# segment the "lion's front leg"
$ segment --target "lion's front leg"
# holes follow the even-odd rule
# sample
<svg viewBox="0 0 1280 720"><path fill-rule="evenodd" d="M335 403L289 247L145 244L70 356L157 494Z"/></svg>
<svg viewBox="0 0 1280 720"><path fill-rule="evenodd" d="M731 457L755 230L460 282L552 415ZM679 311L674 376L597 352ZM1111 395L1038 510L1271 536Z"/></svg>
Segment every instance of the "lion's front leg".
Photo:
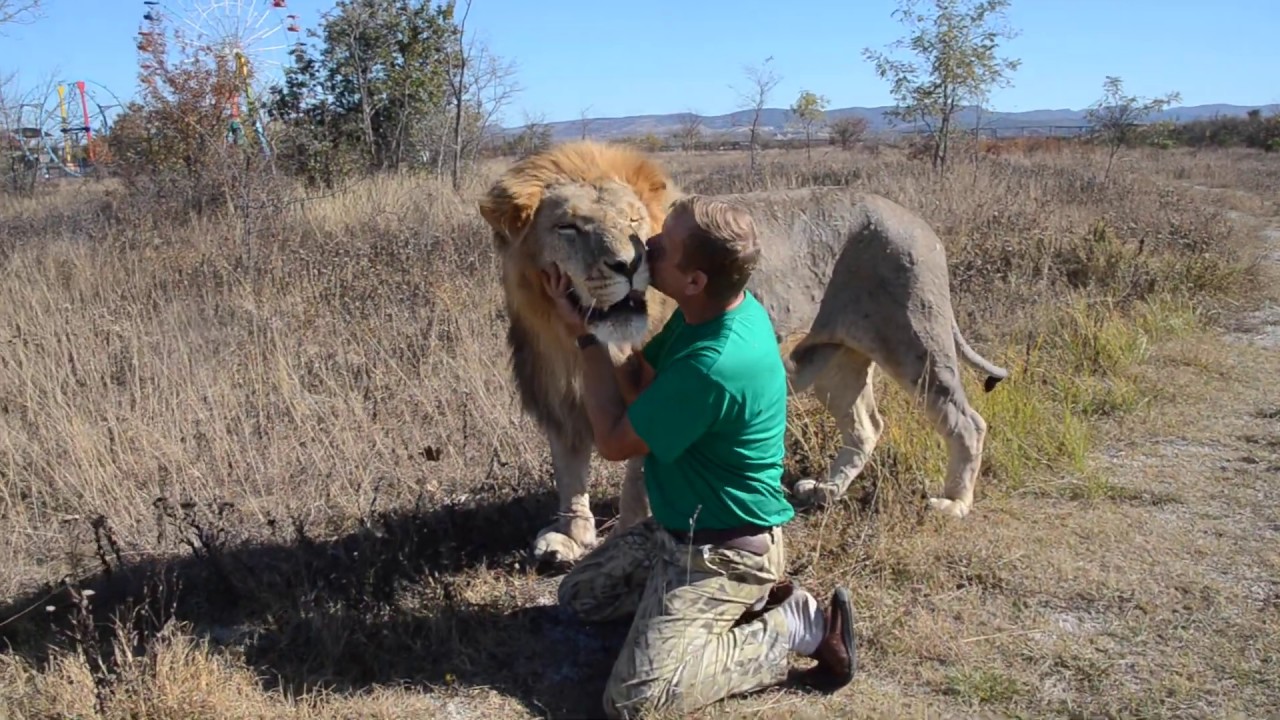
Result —
<svg viewBox="0 0 1280 720"><path fill-rule="evenodd" d="M620 495L620 508L618 524L614 532L620 532L648 518L651 513L649 501L644 483L643 472L644 456L636 456L627 461L624 479Z"/></svg>
<svg viewBox="0 0 1280 720"><path fill-rule="evenodd" d="M876 404L873 379L873 362L866 356L846 348L832 358L813 386L814 393L833 417L841 433L842 446L831 464L825 479L805 478L797 481L793 489L798 505L805 507L826 507L844 496L849 486L863 471L878 443L884 428L884 423Z"/></svg>
<svg viewBox="0 0 1280 720"><path fill-rule="evenodd" d="M559 498L559 520L538 532L533 551L536 560L543 563L562 564L573 564L595 545L597 540L595 519L591 510L588 489L591 447L589 442L580 446L567 443L556 437L549 437L555 484Z"/></svg>

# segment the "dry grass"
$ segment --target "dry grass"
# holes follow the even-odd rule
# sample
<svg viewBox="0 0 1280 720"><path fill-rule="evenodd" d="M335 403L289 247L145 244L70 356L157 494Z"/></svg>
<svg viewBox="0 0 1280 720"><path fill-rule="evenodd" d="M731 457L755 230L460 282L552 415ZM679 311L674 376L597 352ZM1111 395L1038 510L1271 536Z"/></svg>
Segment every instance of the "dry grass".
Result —
<svg viewBox="0 0 1280 720"><path fill-rule="evenodd" d="M111 183L81 185L35 200L0 202L0 593L0 634L11 649L0 658L0 692L10 713L23 717L389 717L592 716L622 628L580 628L546 604L555 584L526 568L524 551L554 510L546 446L513 401L495 261L473 199L497 168L475 176L461 199L434 181L407 176L368 179L340 193L298 202L282 187L266 188L248 215L184 217ZM837 580L856 589L864 670L855 687L824 701L788 688L723 704L707 711L812 717L924 712L1151 717L1276 709L1275 584L1280 559L1244 527L1205 518L1195 482L1097 462L1099 451L1148 432L1217 432L1198 403L1254 402L1268 360L1203 340L1257 281L1248 264L1256 237L1228 213L1268 214L1280 179L1274 159L1239 153L1134 154L1109 187L1094 181L1099 157L1059 148L960 165L946 186L899 152L765 156L770 187L842 182L884 194L921 212L948 242L957 314L971 342L1015 374L994 393L974 398L991 427L976 514L963 523L941 523L923 514L922 490L942 476L943 448L897 388L878 378L888 431L864 480L842 507L798 520L790 532L794 574L823 593ZM788 464L794 472L822 472L835 447L830 422L803 399L793 407ZM715 193L748 187L742 156L670 156L681 186ZM612 515L618 469L599 462L593 488L602 522ZM1263 474L1218 492L1266 493ZM1263 441L1253 453L1260 470L1279 461ZM1236 190L1228 207L1193 185Z"/></svg>

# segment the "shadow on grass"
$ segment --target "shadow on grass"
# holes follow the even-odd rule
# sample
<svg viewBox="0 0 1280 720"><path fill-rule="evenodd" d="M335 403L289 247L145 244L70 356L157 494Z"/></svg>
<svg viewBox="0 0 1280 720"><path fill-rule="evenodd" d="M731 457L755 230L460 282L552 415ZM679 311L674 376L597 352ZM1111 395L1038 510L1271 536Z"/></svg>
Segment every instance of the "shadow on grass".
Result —
<svg viewBox="0 0 1280 720"><path fill-rule="evenodd" d="M94 522L102 570L82 582L36 589L0 607L0 643L10 652L42 665L54 648L82 648L100 691L109 693L116 641L142 655L159 629L173 619L185 623L216 645L236 647L269 687L279 687L294 695L322 689L350 693L381 685L489 687L520 701L538 715L598 716L604 681L628 626L585 626L553 606L558 578L533 579L528 553L533 534L556 509L553 491L464 505L370 513L358 530L332 540L315 540L297 522L287 528L273 524L269 539L232 544L219 524L225 506L207 508L156 501L161 528L180 533L190 552L179 557L126 561L101 520ZM593 507L598 518L614 515L611 501ZM540 597L520 599L511 589L532 587Z"/></svg>

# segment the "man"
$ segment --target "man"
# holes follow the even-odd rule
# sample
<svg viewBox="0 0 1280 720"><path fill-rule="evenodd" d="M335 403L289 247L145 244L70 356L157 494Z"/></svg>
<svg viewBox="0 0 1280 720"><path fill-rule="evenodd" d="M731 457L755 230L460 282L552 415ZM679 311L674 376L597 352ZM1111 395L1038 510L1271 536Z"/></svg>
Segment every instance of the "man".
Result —
<svg viewBox="0 0 1280 720"><path fill-rule="evenodd" d="M818 660L803 677L809 684L834 690L852 681L855 664L851 605L845 588L836 588L828 612L809 593L782 580L785 558L780 527L795 515L780 486L786 417L786 378L772 324L761 304L744 288L760 253L754 223L748 213L727 203L693 195L674 204L660 234L647 242L652 284L679 305L663 329L618 372L565 296L570 283L552 267L544 279L568 331L577 336L585 368L585 399L597 449L608 460L645 456L644 477L652 511L651 518L611 537L581 560L560 584L559 601L587 621L614 620L635 613L629 634L607 684L603 708L612 719L657 711L690 712L723 698L778 684L788 677L790 651ZM636 378L619 385L619 376Z"/></svg>

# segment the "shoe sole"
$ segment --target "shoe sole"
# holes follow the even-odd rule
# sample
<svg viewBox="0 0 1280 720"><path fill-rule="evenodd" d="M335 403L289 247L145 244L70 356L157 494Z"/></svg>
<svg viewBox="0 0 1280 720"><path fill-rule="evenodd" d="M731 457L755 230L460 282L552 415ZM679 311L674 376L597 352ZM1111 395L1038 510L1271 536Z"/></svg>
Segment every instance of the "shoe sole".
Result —
<svg viewBox="0 0 1280 720"><path fill-rule="evenodd" d="M848 654L849 662L847 671L838 676L818 673L818 666L803 672L800 677L803 683L821 692L832 693L851 683L857 671L857 651L854 632L853 611L849 591L843 587L837 587L832 594L832 613L841 617L841 641Z"/></svg>
<svg viewBox="0 0 1280 720"><path fill-rule="evenodd" d="M854 622L852 604L849 591L842 586L836 588L833 594L833 606L842 616L841 631L843 644L849 655L849 670L841 679L841 686L850 683L856 674L857 666L857 650L854 633Z"/></svg>

